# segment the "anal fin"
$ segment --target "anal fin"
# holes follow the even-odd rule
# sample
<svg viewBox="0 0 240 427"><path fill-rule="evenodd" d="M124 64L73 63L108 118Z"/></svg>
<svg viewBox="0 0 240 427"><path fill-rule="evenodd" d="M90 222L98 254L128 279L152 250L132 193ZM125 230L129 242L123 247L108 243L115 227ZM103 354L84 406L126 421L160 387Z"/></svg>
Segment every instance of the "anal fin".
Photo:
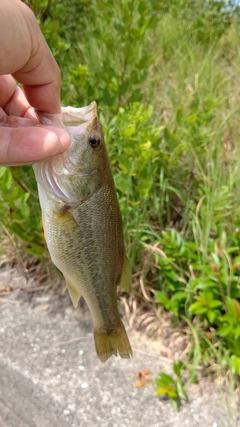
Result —
<svg viewBox="0 0 240 427"><path fill-rule="evenodd" d="M65 277L66 282L68 289L70 297L75 308L76 308L81 297L81 295L78 289L74 286L69 278Z"/></svg>

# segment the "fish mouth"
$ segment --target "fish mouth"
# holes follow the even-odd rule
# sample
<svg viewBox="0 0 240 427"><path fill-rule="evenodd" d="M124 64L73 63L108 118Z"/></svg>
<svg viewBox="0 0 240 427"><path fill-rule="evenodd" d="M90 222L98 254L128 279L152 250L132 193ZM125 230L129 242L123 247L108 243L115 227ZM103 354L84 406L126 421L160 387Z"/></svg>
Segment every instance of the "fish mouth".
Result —
<svg viewBox="0 0 240 427"><path fill-rule="evenodd" d="M97 105L95 101L93 101L87 106L79 108L70 107L63 107L60 114L56 114L48 113L44 113L36 110L36 113L40 120L44 124L54 124L54 125L67 128L73 126L73 127L78 126L84 123L86 123L97 118Z"/></svg>
<svg viewBox="0 0 240 427"><path fill-rule="evenodd" d="M98 117L97 114L97 105L95 101L93 101L87 106L79 108L69 107L62 108L62 113L63 121L64 125L68 127L71 126L78 126L82 124L93 120Z"/></svg>

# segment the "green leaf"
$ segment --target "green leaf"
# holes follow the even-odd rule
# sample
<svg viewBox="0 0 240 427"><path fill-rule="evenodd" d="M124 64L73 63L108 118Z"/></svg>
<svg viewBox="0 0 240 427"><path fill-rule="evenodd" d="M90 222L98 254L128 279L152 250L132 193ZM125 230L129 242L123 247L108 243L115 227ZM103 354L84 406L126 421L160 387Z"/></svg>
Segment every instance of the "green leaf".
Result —
<svg viewBox="0 0 240 427"><path fill-rule="evenodd" d="M156 384L160 386L170 386L168 385L174 386L175 384L175 380L170 376L164 373L159 373L158 377L155 380Z"/></svg>
<svg viewBox="0 0 240 427"><path fill-rule="evenodd" d="M240 337L240 325L236 327L234 331L234 336L236 340Z"/></svg>
<svg viewBox="0 0 240 427"><path fill-rule="evenodd" d="M176 383L173 388L169 388L169 389L168 393L167 393L170 398L177 398L178 396L178 390L177 392Z"/></svg>
<svg viewBox="0 0 240 427"><path fill-rule="evenodd" d="M171 305L171 302L165 293L161 291L157 291L155 292L155 296L156 302L157 302L161 304L166 308L169 309Z"/></svg>
<svg viewBox="0 0 240 427"><path fill-rule="evenodd" d="M176 383L177 387L177 390L179 398L183 400L188 401L188 397L183 385L181 381L179 379Z"/></svg>
<svg viewBox="0 0 240 427"><path fill-rule="evenodd" d="M186 120L188 122L186 123L192 124L196 122L197 120L197 116L196 114L192 114L188 116Z"/></svg>
<svg viewBox="0 0 240 427"><path fill-rule="evenodd" d="M149 179L145 179L140 181L137 187L138 193L144 198L148 197L153 183L151 182L153 181Z"/></svg>
<svg viewBox="0 0 240 427"><path fill-rule="evenodd" d="M188 296L186 292L184 291L178 291L174 293L171 299L172 301L176 301L178 302L184 300L186 300L187 296Z"/></svg>
<svg viewBox="0 0 240 427"><path fill-rule="evenodd" d="M237 374L240 375L240 357L235 356L237 355L232 355L230 361L230 367L231 371L233 374Z"/></svg>
<svg viewBox="0 0 240 427"><path fill-rule="evenodd" d="M139 2L138 9L139 14L141 15L145 14L148 10L148 5L147 7L146 1L143 1L143 0Z"/></svg>
<svg viewBox="0 0 240 427"><path fill-rule="evenodd" d="M205 306L202 306L201 302L194 302L196 303L192 303L189 307L189 309L192 313L199 314L203 314L207 312L208 310L209 309Z"/></svg>
<svg viewBox="0 0 240 427"><path fill-rule="evenodd" d="M10 190L10 189L12 185L12 174L9 168L2 167L1 170L2 170L1 177L1 184L3 185L3 189L5 185L6 190Z"/></svg>
<svg viewBox="0 0 240 427"><path fill-rule="evenodd" d="M176 361L173 365L173 369L175 374L179 377L181 376L181 371L184 369L186 369L186 367L184 363L185 362L179 361L177 363Z"/></svg>
<svg viewBox="0 0 240 427"><path fill-rule="evenodd" d="M181 125L183 121L183 113L181 109L178 109L177 111L176 120L179 125Z"/></svg>
<svg viewBox="0 0 240 427"><path fill-rule="evenodd" d="M5 173L7 169L7 168L2 166L1 168L0 166L0 180L2 177Z"/></svg>
<svg viewBox="0 0 240 427"><path fill-rule="evenodd" d="M212 308L222 307L223 305L221 301L218 300L214 300L209 302L209 307Z"/></svg>
<svg viewBox="0 0 240 427"><path fill-rule="evenodd" d="M155 395L167 395L168 393L169 388L166 386L161 386L163 387L158 387L155 392Z"/></svg>
<svg viewBox="0 0 240 427"><path fill-rule="evenodd" d="M228 335L232 330L232 325L227 325L223 326L218 329L217 330L217 334L220 336L224 337Z"/></svg>
<svg viewBox="0 0 240 427"><path fill-rule="evenodd" d="M117 189L124 194L128 195L131 188L129 184L129 179L120 174L116 174L114 178L115 178L115 184Z"/></svg>
<svg viewBox="0 0 240 427"><path fill-rule="evenodd" d="M207 312L207 316L209 320L209 321L212 325L213 323L216 318L216 314L217 314L216 312L212 310L208 310Z"/></svg>
<svg viewBox="0 0 240 427"><path fill-rule="evenodd" d="M172 407L173 405L174 409L178 411L180 407L180 404L179 399L171 399Z"/></svg>

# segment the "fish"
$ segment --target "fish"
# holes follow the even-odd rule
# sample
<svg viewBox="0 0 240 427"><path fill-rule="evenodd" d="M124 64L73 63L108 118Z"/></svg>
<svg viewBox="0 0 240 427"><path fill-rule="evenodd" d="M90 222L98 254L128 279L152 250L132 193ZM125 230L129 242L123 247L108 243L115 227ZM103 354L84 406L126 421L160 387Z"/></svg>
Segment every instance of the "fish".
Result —
<svg viewBox="0 0 240 427"><path fill-rule="evenodd" d="M94 338L97 356L103 363L112 355L128 358L132 356L132 349L124 326L119 316L117 297L117 287L120 286L130 294L131 288L131 272L124 246L122 219L102 127L97 114L97 106L95 100L89 105L81 108L63 107L60 114L38 113L42 124L51 124L64 127L69 133L71 137L70 148L66 151L33 165L34 172L38 186L39 198L42 212L44 233L48 249L52 260L56 267L63 273L73 305L77 307L80 297L83 296L90 310L93 321Z"/></svg>

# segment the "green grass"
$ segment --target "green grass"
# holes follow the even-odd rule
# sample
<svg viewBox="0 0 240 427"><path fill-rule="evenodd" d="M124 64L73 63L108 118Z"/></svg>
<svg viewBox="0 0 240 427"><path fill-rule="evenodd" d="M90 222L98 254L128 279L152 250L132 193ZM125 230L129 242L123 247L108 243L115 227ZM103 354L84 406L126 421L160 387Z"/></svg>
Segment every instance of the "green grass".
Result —
<svg viewBox="0 0 240 427"><path fill-rule="evenodd" d="M123 218L126 246L134 273L144 269L144 286L151 296L153 305L161 306L172 313L174 321L183 321L188 327L192 338L192 347L187 357L189 366L201 366L208 371L210 366L221 367L222 372L229 371L238 382L240 373L240 257L240 199L239 126L240 104L239 76L240 56L240 29L238 8L231 17L229 11L219 10L219 3L210 1L204 13L201 1L188 1L161 2L153 0L121 0L115 8L109 0L74 1L64 2L32 0L29 4L34 8L44 33L62 70L63 81L62 104L80 105L87 104L94 99L98 102L101 120L104 128ZM5 227L12 233L25 241L25 250L38 256L40 260L47 255L43 245L40 212L36 195L36 187L30 167L12 169L12 173L0 168L0 181L1 217Z"/></svg>

